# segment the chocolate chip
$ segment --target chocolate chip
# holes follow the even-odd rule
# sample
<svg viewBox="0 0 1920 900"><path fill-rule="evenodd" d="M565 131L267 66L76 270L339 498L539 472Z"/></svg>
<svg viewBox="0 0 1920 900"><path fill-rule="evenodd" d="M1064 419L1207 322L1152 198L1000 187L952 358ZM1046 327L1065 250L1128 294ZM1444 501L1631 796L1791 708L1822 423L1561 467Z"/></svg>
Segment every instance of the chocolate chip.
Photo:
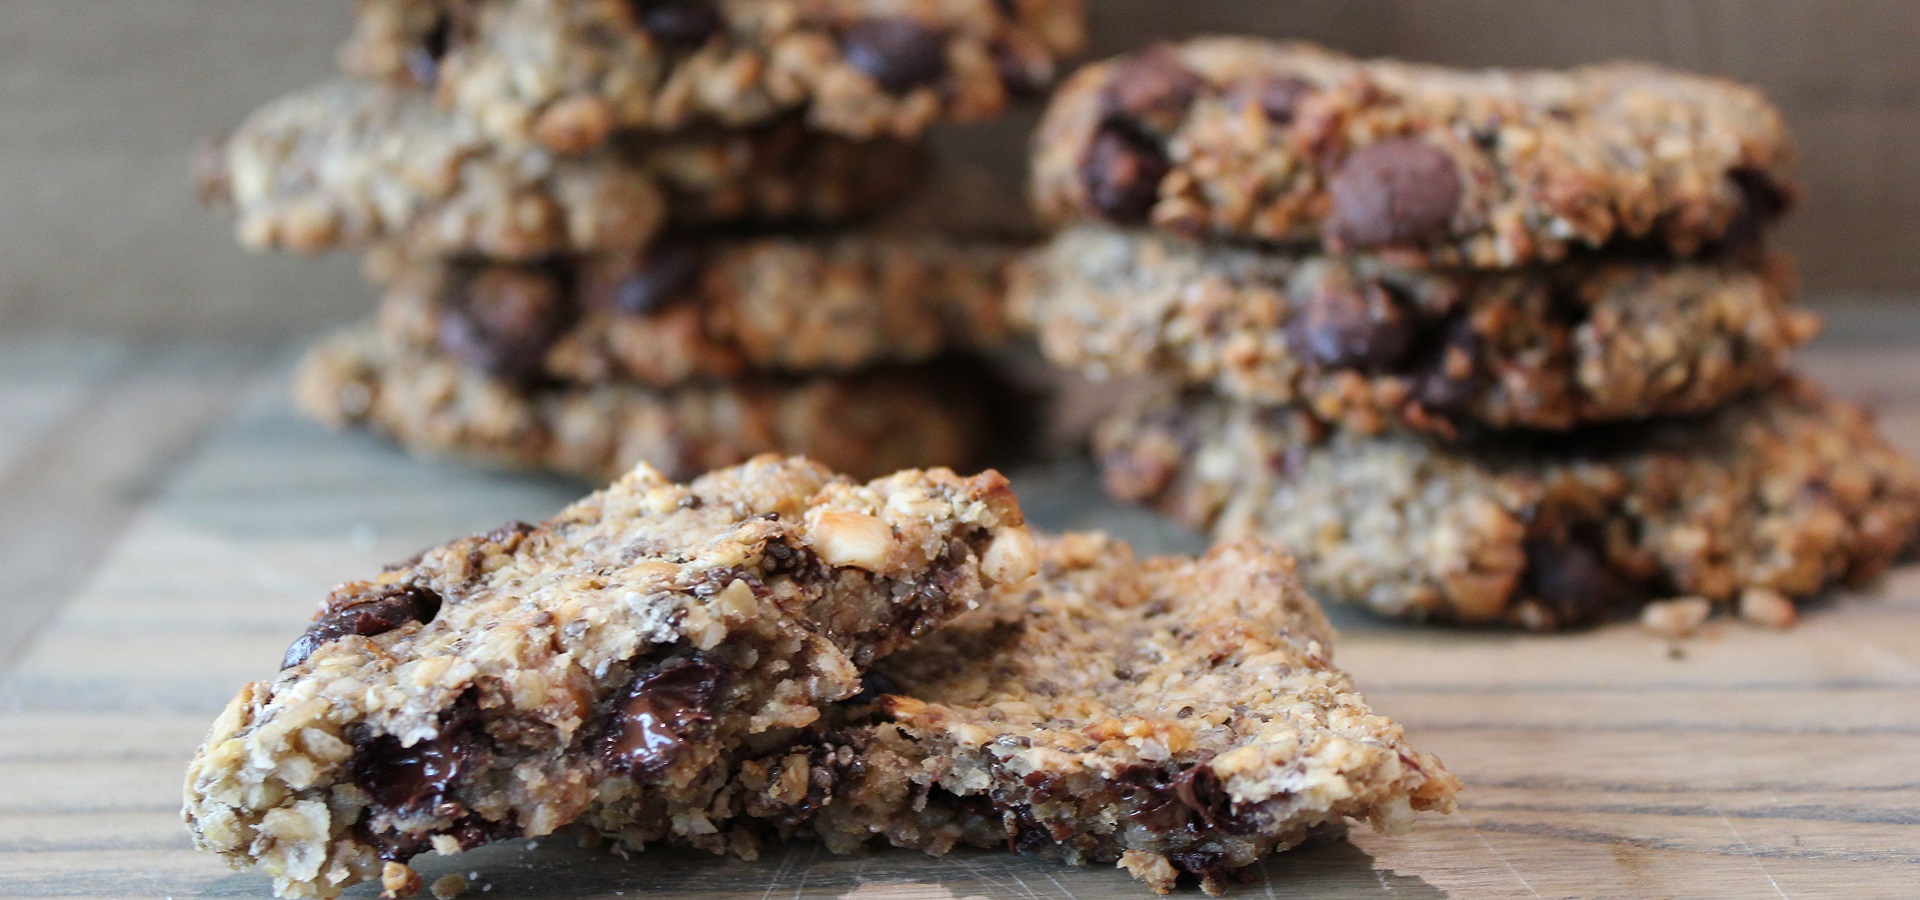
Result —
<svg viewBox="0 0 1920 900"><path fill-rule="evenodd" d="M709 0L630 0L635 20L644 31L661 42L672 46L689 47L701 44L721 29L723 22L720 13Z"/></svg>
<svg viewBox="0 0 1920 900"><path fill-rule="evenodd" d="M410 73L419 86L431 88L437 84L440 65L451 46L453 23L451 15L443 13L435 19L434 23L422 37L419 43L406 53L405 62Z"/></svg>
<svg viewBox="0 0 1920 900"><path fill-rule="evenodd" d="M1766 228L1792 208L1796 195L1793 189L1776 181L1764 171L1740 167L1730 172L1728 176L1741 197L1741 206L1719 241L1727 249L1737 250L1757 246Z"/></svg>
<svg viewBox="0 0 1920 900"><path fill-rule="evenodd" d="M1200 77L1183 66L1171 52L1164 50L1149 50L1128 59L1119 65L1109 78L1101 95L1101 111L1108 122L1123 122L1164 132L1172 130L1186 114L1194 99L1205 84Z"/></svg>
<svg viewBox="0 0 1920 900"><path fill-rule="evenodd" d="M1043 54L1023 52L1019 46L999 45L993 51L996 69L1004 87L1011 97L1023 99L1041 96L1052 82L1053 70L1050 60Z"/></svg>
<svg viewBox="0 0 1920 900"><path fill-rule="evenodd" d="M388 632L410 622L431 622L443 604L440 595L425 587L397 584L385 586L369 596L349 596L336 605L333 601L290 646L283 657L282 669L301 663L322 645L350 634L370 637Z"/></svg>
<svg viewBox="0 0 1920 900"><path fill-rule="evenodd" d="M544 371L547 350L573 322L575 312L569 281L562 266L482 265L479 270L457 273L443 299L437 337L440 347L471 367L497 377L520 380L536 378Z"/></svg>
<svg viewBox="0 0 1920 900"><path fill-rule="evenodd" d="M661 242L648 251L645 256L634 261L631 268L616 281L611 294L611 305L617 311L631 315L645 315L663 308L694 286L702 268L704 253L700 244L682 241Z"/></svg>
<svg viewBox="0 0 1920 900"><path fill-rule="evenodd" d="M1370 247L1417 240L1448 224L1458 209L1464 188L1453 160L1440 148L1419 138L1396 138L1365 146L1348 157L1330 181L1331 229L1338 240L1357 247Z"/></svg>
<svg viewBox="0 0 1920 900"><path fill-rule="evenodd" d="M1640 597L1640 591L1608 568L1596 551L1580 544L1550 540L1534 540L1524 546L1527 563L1524 579L1524 590L1539 601L1554 617L1554 624L1560 627L1604 622L1612 608L1634 604Z"/></svg>
<svg viewBox="0 0 1920 900"><path fill-rule="evenodd" d="M1467 317L1459 316L1440 329L1442 338L1423 354L1420 362L1413 367L1418 371L1414 386L1415 400L1430 411L1444 413L1466 412L1480 394L1485 382L1485 375L1479 364L1483 342Z"/></svg>
<svg viewBox="0 0 1920 900"><path fill-rule="evenodd" d="M1207 825L1218 828L1226 825L1231 821L1232 799L1209 764L1201 763L1192 766L1174 778L1173 785L1175 796L1188 808L1198 814Z"/></svg>
<svg viewBox="0 0 1920 900"><path fill-rule="evenodd" d="M1229 873L1226 866L1227 858L1225 852L1208 850L1190 850L1166 854L1168 859L1176 868L1184 872L1198 876L1211 881L1216 881Z"/></svg>
<svg viewBox="0 0 1920 900"><path fill-rule="evenodd" d="M720 669L700 657L672 660L637 676L625 696L616 706L602 752L611 769L640 776L659 774L680 756L696 729L712 720L709 707L719 689Z"/></svg>
<svg viewBox="0 0 1920 900"><path fill-rule="evenodd" d="M1096 133L1082 162L1081 175L1090 202L1106 219L1121 224L1137 224L1146 222L1158 198L1160 181L1171 169L1159 148L1147 139L1130 131L1107 125Z"/></svg>
<svg viewBox="0 0 1920 900"><path fill-rule="evenodd" d="M380 807L400 816L432 809L445 801L448 791L474 768L480 748L474 732L477 716L470 694L462 696L443 717L436 735L407 746L389 734L361 742L349 766L354 782Z"/></svg>
<svg viewBox="0 0 1920 900"><path fill-rule="evenodd" d="M945 75L947 68L945 40L941 35L916 19L905 17L865 19L849 28L842 38L843 50L848 65L872 78L885 90L898 95L918 86L934 83Z"/></svg>
<svg viewBox="0 0 1920 900"><path fill-rule="evenodd" d="M1297 78L1282 76L1264 76L1235 88L1229 100L1243 106L1250 105L1261 112L1264 117L1277 125L1287 125L1292 123L1301 101L1314 90L1310 84Z"/></svg>
<svg viewBox="0 0 1920 900"><path fill-rule="evenodd" d="M1286 325L1286 338L1294 353L1325 368L1386 371L1404 362L1413 348L1415 335L1410 303L1392 289L1375 281L1357 285L1336 283L1325 285L1308 298Z"/></svg>

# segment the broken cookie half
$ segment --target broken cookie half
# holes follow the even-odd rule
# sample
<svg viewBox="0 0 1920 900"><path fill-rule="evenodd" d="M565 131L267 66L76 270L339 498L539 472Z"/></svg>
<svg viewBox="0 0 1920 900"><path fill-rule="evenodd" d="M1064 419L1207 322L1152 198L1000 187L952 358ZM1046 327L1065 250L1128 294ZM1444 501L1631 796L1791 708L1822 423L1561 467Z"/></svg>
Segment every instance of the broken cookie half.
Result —
<svg viewBox="0 0 1920 900"><path fill-rule="evenodd" d="M1025 584L996 588L981 608L875 666L867 694L835 710L816 738L742 765L738 783L747 810L788 833L813 834L840 852L876 837L938 855L957 845L1001 846L1082 864L1119 864L1162 894L1188 873L1215 894L1232 872L1300 842L1316 827L1358 818L1387 833L1406 829L1417 810L1450 811L1460 784L1437 760L1406 745L1400 725L1372 712L1331 658L1332 629L1299 584L1290 557L1257 542L1226 544L1201 557L1136 558L1126 543L1082 533L1041 542L1039 575Z"/></svg>
<svg viewBox="0 0 1920 900"><path fill-rule="evenodd" d="M638 842L665 839L719 851L753 836L731 828L717 799L738 756L760 754L818 719L821 705L857 694L868 665L973 605L991 585L1019 582L1032 573L1036 558L1016 500L998 472L964 478L942 469L904 472L862 485L803 460L765 457L680 485L644 466L539 525L516 524L437 547L372 579L338 586L288 653L278 677L246 686L221 715L187 773L185 818L199 846L270 874L281 897L330 897L428 849L449 853L506 837L543 835L575 821Z"/></svg>

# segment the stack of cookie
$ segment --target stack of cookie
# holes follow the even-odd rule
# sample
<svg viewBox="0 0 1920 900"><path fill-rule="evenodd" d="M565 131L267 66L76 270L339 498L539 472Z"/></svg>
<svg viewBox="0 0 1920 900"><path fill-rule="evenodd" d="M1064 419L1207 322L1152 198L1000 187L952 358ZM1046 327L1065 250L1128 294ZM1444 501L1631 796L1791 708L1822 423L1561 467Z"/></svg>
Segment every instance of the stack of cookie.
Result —
<svg viewBox="0 0 1920 900"><path fill-rule="evenodd" d="M609 478L643 460L679 477L765 452L804 453L845 472L876 473L913 465L971 465L989 434L983 380L953 371L948 354L1002 341L1005 245L990 239L917 230L890 219L931 175L919 138L933 122L982 120L1049 83L1057 59L1078 49L1084 26L1078 0L942 0L904 5L886 0L362 0L341 60L348 75L272 101L209 150L199 174L204 194L234 208L241 242L258 250L369 249L367 272L386 294L377 321L329 339L311 353L297 381L301 407L329 424L370 426L409 447L594 478Z"/></svg>
<svg viewBox="0 0 1920 900"><path fill-rule="evenodd" d="M1358 61L1311 46L1209 38L1089 66L1061 88L1036 141L1035 201L1064 230L1020 265L1013 303L1052 361L1097 375L1149 376L1170 387L1138 396L1100 425L1094 440L1110 493L1156 506L1221 538L1258 533L1288 545L1317 593L1397 617L1552 628L1583 624L1655 600L1685 600L1656 608L1696 619L1721 602L1758 621L1791 622L1794 600L1875 574L1911 543L1920 515L1920 476L1856 407L1830 399L1785 371L1788 352L1818 332L1817 317L1793 307L1791 267L1762 238L1793 198L1792 149L1778 112L1757 92L1737 84L1633 64L1561 72L1464 72L1386 61Z"/></svg>

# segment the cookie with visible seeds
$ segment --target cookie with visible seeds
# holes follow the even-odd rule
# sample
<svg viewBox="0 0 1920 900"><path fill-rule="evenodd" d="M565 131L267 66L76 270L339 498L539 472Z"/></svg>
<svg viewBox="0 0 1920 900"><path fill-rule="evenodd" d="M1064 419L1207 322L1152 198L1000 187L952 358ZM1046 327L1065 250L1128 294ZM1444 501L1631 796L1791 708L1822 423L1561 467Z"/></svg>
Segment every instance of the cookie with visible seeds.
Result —
<svg viewBox="0 0 1920 900"><path fill-rule="evenodd" d="M769 377L661 388L620 380L581 384L516 381L490 376L451 356L391 344L368 327L339 334L311 350L296 376L295 401L306 415L335 428L360 427L389 437L412 452L603 482L642 461L679 478L769 452L806 455L839 471L870 476L910 466L973 466L1001 439L988 405L995 385L965 364L941 362L922 367L879 369L851 376Z"/></svg>
<svg viewBox="0 0 1920 900"><path fill-rule="evenodd" d="M1357 60L1311 45L1219 36L1163 45L1090 66L1071 76L1055 95L1034 144L1035 200L1045 217L1164 227L1187 236L1320 246L1337 251L1390 250L1431 264L1497 268L1562 258L1575 249L1632 243L1690 256L1709 246L1746 243L1788 207L1798 191L1791 143L1780 114L1758 91L1738 83L1639 64L1613 64L1562 71L1455 70L1390 60Z"/></svg>
<svg viewBox="0 0 1920 900"><path fill-rule="evenodd" d="M1402 618L1558 628L1598 622L1657 598L1692 595L1730 604L1751 589L1804 600L1831 585L1870 580L1910 547L1920 529L1920 469L1878 432L1868 411L1792 379L1700 418L1625 424L1561 433L1489 433L1448 445L1406 432L1367 436L1325 427L1298 412L1194 396L1149 398L1101 425L1095 441L1111 495L1147 502L1223 540L1258 534L1297 553L1303 580L1318 596Z"/></svg>
<svg viewBox="0 0 1920 900"><path fill-rule="evenodd" d="M425 352L451 356L487 373L510 379L548 379L584 384L626 380L660 387L770 373L809 374L849 373L873 365L915 363L960 350L989 348L1007 340L1004 268L1013 251L1007 244L858 232L819 237L689 238L665 241L638 253L514 263L469 259L404 259L388 268L379 326L389 338Z"/></svg>
<svg viewBox="0 0 1920 900"><path fill-rule="evenodd" d="M881 137L912 139L937 121L977 121L997 116L1014 98L1036 95L1051 83L1057 63L1085 43L1081 0L929 0L907 4L879 0L360 0L354 33L340 53L343 67L354 74L433 90L446 106L477 122L493 141L539 145L564 155L590 151L620 130L677 131L700 126L753 127L787 116L802 117L810 129L862 139Z"/></svg>
<svg viewBox="0 0 1920 900"><path fill-rule="evenodd" d="M1233 245L1198 245L1150 230L1081 226L1063 232L1017 265L1010 302L1015 316L1033 325L1047 358L1060 365L1100 375L1153 376L1263 405L1303 405L1322 418L1362 432L1407 425L1446 434L1463 427L1562 429L1600 422L1701 413L1780 376L1790 352L1819 332L1819 316L1792 306L1793 275L1784 257L1753 252L1705 262L1592 256L1548 266L1509 270L1439 270L1409 265L1385 255L1330 256Z"/></svg>
<svg viewBox="0 0 1920 900"><path fill-rule="evenodd" d="M536 149L516 150L495 145L470 122L440 110L423 93L333 80L282 97L258 109L232 135L210 144L195 170L203 198L232 206L240 241L249 248L309 252L395 240L422 254L470 254L520 260L565 253L618 253L644 249L666 226L845 221L897 202L923 180L921 151L896 140L861 142L812 134L792 120L745 131L693 131L668 135L622 136L594 153L564 159Z"/></svg>
<svg viewBox="0 0 1920 900"><path fill-rule="evenodd" d="M1313 829L1354 818L1391 833L1410 827L1416 810L1450 811L1460 784L1434 757L1411 748L1398 724L1370 709L1332 660L1332 631L1282 553L1253 541L1220 546L1201 557L1136 558L1128 545L1098 534L1072 534L1040 541L1040 574L1028 583L996 588L980 608L874 667L869 695L848 704L821 737L740 767L748 811L846 851L875 838L937 854L957 845L1004 848L1087 864L1121 865L1163 894L1184 874L1197 876L1210 894L1218 892L1235 871L1301 842Z"/></svg>
<svg viewBox="0 0 1920 900"><path fill-rule="evenodd" d="M1034 571L1034 548L1006 481L993 471L966 479L946 470L908 471L862 485L804 460L763 457L680 485L644 466L537 526L520 523L435 547L372 578L337 586L273 678L247 685L222 713L188 770L185 816L198 846L271 876L280 897L331 897L425 851L453 852L508 837L545 835L573 822L722 851L735 840L714 799L738 753L814 723L823 704L854 696L869 665L970 606L993 584L1020 581Z"/></svg>

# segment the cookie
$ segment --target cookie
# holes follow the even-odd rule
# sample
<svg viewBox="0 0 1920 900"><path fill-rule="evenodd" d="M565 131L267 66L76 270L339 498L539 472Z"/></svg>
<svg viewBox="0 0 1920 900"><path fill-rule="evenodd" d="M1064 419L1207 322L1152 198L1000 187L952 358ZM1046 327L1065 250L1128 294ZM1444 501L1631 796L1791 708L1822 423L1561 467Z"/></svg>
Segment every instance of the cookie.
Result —
<svg viewBox="0 0 1920 900"><path fill-rule="evenodd" d="M971 605L989 586L1023 579L1034 571L1034 546L1006 480L993 472L965 479L945 470L903 472L862 486L810 462L766 457L680 485L644 466L539 525L515 524L430 549L371 578L337 586L289 649L277 676L245 686L222 713L188 769L185 816L198 846L271 876L280 897L330 897L426 850L448 853L508 837L544 835L576 822L721 850L730 842L712 802L737 752L816 721L821 705L854 695L869 664Z"/></svg>
<svg viewBox="0 0 1920 900"><path fill-rule="evenodd" d="M478 260L402 259L392 268L380 318L384 333L411 346L453 357L497 377L521 380L547 379L583 383L628 380L669 388L696 379L734 379L753 373L842 373L878 364L918 362L960 349L991 346L1006 340L1004 267L1012 251L1007 245L852 233L820 237L694 238L662 242L640 253L517 264Z"/></svg>
<svg viewBox="0 0 1920 900"><path fill-rule="evenodd" d="M1224 540L1258 533L1297 553L1304 582L1321 599L1362 605L1384 615L1424 620L1516 624L1539 630L1592 623L1650 600L1686 595L1729 604L1748 594L1804 600L1835 583L1858 584L1880 573L1913 543L1920 521L1920 470L1880 435L1866 409L1826 397L1808 384L1789 381L1700 419L1638 423L1557 435L1509 433L1448 446L1403 433L1367 437L1317 426L1306 415L1200 397L1154 399L1103 423L1095 441L1110 494L1145 501Z"/></svg>
<svg viewBox="0 0 1920 900"><path fill-rule="evenodd" d="M1783 257L1750 253L1698 262L1596 257L1516 270L1437 270L1403 264L1392 256L1299 254L1238 245L1199 245L1147 230L1086 226L1066 230L1019 265L1011 301L1016 316L1032 323L1049 360L1098 375L1153 376L1265 405L1299 404L1344 427L1373 432L1393 424L1452 434L1459 425L1564 429L1589 423L1703 412L1778 377L1791 350L1818 334L1819 316L1790 307L1793 273Z"/></svg>
<svg viewBox="0 0 1920 900"><path fill-rule="evenodd" d="M620 130L680 131L692 126L749 127L799 115L811 129L857 138L914 138L935 121L978 121L998 115L1013 98L1036 95L1052 82L1057 61L1078 52L1085 39L1081 0L927 0L908 4L873 0L361 0L353 36L340 53L347 71L396 83L433 88L445 105L476 121L491 138L505 143L533 143L565 155L591 151Z"/></svg>
<svg viewBox="0 0 1920 900"><path fill-rule="evenodd" d="M830 735L740 767L749 812L822 837L829 848L845 852L875 837L937 854L957 845L1012 849L1089 865L1120 865L1164 894L1182 873L1198 876L1209 893L1219 893L1234 872L1300 842L1313 829L1354 817L1390 833L1408 828L1416 810L1450 811L1460 783L1434 757L1411 748L1397 723L1372 711L1332 660L1332 630L1283 553L1254 542L1218 546L1204 556L1136 559L1128 545L1095 533L1041 540L1040 573L1031 583L994 589L981 608L877 665L867 678L871 694Z"/></svg>
<svg viewBox="0 0 1920 900"><path fill-rule="evenodd" d="M752 131L707 131L622 139L590 155L562 159L538 150L513 151L493 144L471 123L437 109L424 94L336 80L282 97L257 110L233 135L210 145L197 173L203 198L233 206L240 241L249 248L309 252L397 239L422 254L473 254L519 260L564 253L626 252L643 248L667 225L846 221L910 195L922 178L920 149L895 141L856 142L811 134L791 120Z"/></svg>
<svg viewBox="0 0 1920 900"><path fill-rule="evenodd" d="M1359 61L1310 45L1225 36L1164 45L1088 67L1070 77L1052 101L1035 143L1035 200L1046 217L1162 227L1184 235L1318 246L1337 251L1390 250L1433 264L1497 268L1560 258L1577 248L1634 243L1678 255L1747 240L1786 209L1797 192L1793 149L1779 112L1757 91L1740 84L1637 64L1615 64L1562 71L1459 71L1387 60Z"/></svg>
<svg viewBox="0 0 1920 900"><path fill-rule="evenodd" d="M529 384L489 377L454 359L389 345L368 328L340 334L313 349L296 375L295 398L303 413L334 428L358 427L384 434L414 453L461 458L503 468L542 471L602 482L642 461L678 479L768 452L805 455L835 469L865 476L917 465L966 467L978 461L997 437L988 408L989 386L968 370L943 367L875 370L854 377L772 378L658 389L620 380L587 385Z"/></svg>

